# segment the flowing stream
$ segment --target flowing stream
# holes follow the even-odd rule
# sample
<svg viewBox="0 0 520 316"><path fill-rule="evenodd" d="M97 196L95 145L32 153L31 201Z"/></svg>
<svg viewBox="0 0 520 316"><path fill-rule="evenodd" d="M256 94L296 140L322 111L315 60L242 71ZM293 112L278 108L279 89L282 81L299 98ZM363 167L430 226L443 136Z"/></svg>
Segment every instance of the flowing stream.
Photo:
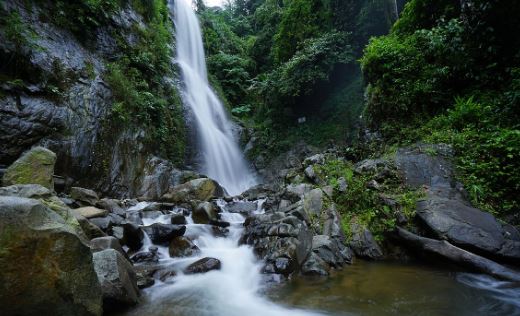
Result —
<svg viewBox="0 0 520 316"><path fill-rule="evenodd" d="M190 0L175 0L173 6L170 2L171 12L174 18L176 28L177 62L180 66L184 87L183 91L184 101L194 116L199 142L199 148L202 155L202 168L201 172L216 180L232 195L239 194L255 184L255 177L243 156L233 132L233 124L229 119L221 102L209 84L204 50L199 22L195 14Z"/></svg>
<svg viewBox="0 0 520 316"><path fill-rule="evenodd" d="M260 293L263 289L264 283L260 272L261 264L256 258L251 247L238 244L243 231L244 216L238 213L230 213L226 211L226 202L219 200L218 204L222 211L220 214L221 220L231 223L224 237L216 233L211 225L197 224L189 216L185 236L193 240L201 251L197 256L186 258L170 258L167 247L159 246L160 265L178 273L173 280L162 282L157 279L154 286L144 291L144 302L136 309L130 311L128 315L144 315L153 316L158 315L195 316L267 316L317 315L319 314L302 310L286 308L281 305L273 303ZM190 264L205 257L218 258L221 262L221 269L208 272L202 274L186 275L181 272ZM180 209L174 208L168 214L150 219L143 219L143 226L159 223L168 224L172 214L179 213ZM145 253L152 244L149 238L145 236L145 242L141 250ZM130 210L134 211L145 208L149 203L142 202ZM262 205L264 201L258 200L256 213L263 212Z"/></svg>
<svg viewBox="0 0 520 316"><path fill-rule="evenodd" d="M220 219L231 224L224 232L215 232L215 226L196 224L188 215L185 236L191 239L201 250L196 256L185 258L171 258L167 247L158 245L159 265L174 271L174 277L163 281L156 279L153 286L143 291L143 302L125 315L228 316L359 315L431 315L520 314L519 289L510 283L497 281L488 277L470 274L457 274L447 271L409 265L377 263L371 264L359 262L337 273L330 278L310 279L297 278L287 283L267 286L260 272L262 263L256 258L251 247L239 244L245 218L242 214L228 212L226 202L219 199ZM202 172L215 179L232 195L239 194L256 183L255 177L239 149L231 122L228 118L222 104L209 85L200 28L190 0L177 0L170 4L177 32L177 61L182 71L184 102L194 115L199 141L199 148L202 154ZM199 274L186 275L182 271L192 263L207 256L221 261L221 269ZM183 209L173 208L162 215L143 218L143 226L159 223L170 224L172 214L181 213ZM147 252L152 243L146 235L141 252ZM128 211L140 211L150 203L142 202ZM258 199L256 213L262 212L263 201Z"/></svg>

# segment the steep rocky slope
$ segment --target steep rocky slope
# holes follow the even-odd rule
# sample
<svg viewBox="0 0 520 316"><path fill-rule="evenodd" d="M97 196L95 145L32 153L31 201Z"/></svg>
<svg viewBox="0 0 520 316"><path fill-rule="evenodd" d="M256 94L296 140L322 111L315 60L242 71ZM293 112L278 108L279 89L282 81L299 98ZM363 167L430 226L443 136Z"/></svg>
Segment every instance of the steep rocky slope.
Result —
<svg viewBox="0 0 520 316"><path fill-rule="evenodd" d="M166 56L173 56L173 48L165 46L173 44L172 27L164 2L156 1L152 9L144 7L147 1L131 1L123 5L95 8L89 7L88 2L81 1L72 4L60 1L24 1L10 0L0 2L0 165L9 165L25 151L35 145L41 145L54 151L57 155L56 174L63 177L61 184L82 184L118 196L142 195L147 177L157 169L173 169L172 163L153 157L156 155L180 161L184 160L181 151L173 153L171 149L184 145L181 107L177 92L176 72L171 61L162 72L153 68L159 62L143 60L147 67L137 64L157 43L149 44L149 33L164 29L169 31L155 40L168 49ZM122 99L120 83L113 79L116 69L121 69L123 81L131 82L137 78L144 78L139 84L146 84L153 95L150 102L162 101L161 105L153 104L146 111L146 118L142 119L142 109L130 110L124 107L129 101ZM174 122L164 122L163 117L173 117ZM153 19L145 14L157 14ZM131 119L119 119L124 114Z"/></svg>

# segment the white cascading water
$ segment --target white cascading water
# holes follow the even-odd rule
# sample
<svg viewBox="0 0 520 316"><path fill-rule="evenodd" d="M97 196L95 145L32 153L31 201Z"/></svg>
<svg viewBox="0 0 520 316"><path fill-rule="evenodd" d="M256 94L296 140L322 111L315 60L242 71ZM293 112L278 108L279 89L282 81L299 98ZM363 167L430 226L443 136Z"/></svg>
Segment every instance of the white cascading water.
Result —
<svg viewBox="0 0 520 316"><path fill-rule="evenodd" d="M128 315L140 315L157 316L161 315L196 316L302 316L319 315L316 313L288 308L272 303L259 293L262 287L261 262L257 260L251 247L238 244L243 232L244 217L237 213L230 213L226 211L226 202L222 200L217 202L223 211L220 215L221 219L230 223L229 231L225 237L216 237L211 225L195 224L190 215L187 219L188 223L185 236L194 241L201 251L197 256L186 258L169 258L168 247L158 246L158 253L161 258L159 264L164 267L169 266L176 270L178 274L173 280L163 283L158 279L153 287L145 290L145 302L136 309L132 310ZM221 269L200 274L186 275L181 273L188 265L204 257L218 258L221 263ZM151 219L143 219L144 226L156 223L169 223L171 214L182 212L178 209L173 209L170 213ZM127 211L141 210L150 203L142 202ZM147 251L152 244L150 240L146 235L142 251ZM257 212L263 212L262 206L263 200L257 202Z"/></svg>
<svg viewBox="0 0 520 316"><path fill-rule="evenodd" d="M233 125L229 119L221 102L210 86L208 80L201 30L190 0L177 0L171 8L173 12L176 29L177 51L177 61L181 70L184 87L183 91L185 104L191 109L196 122L196 131L199 137L199 144L203 162L201 172L217 181L232 195L238 194L256 184L255 177L243 156L232 130Z"/></svg>
<svg viewBox="0 0 520 316"><path fill-rule="evenodd" d="M159 264L163 267L167 266L176 271L177 275L171 280L163 282L158 279L153 287L145 290L145 303L129 313L133 315L224 316L272 316L311 315L307 312L287 308L274 304L259 294L262 285L261 264L255 256L252 248L246 245L240 245L239 240L242 235L245 217L239 214L226 212L226 202L219 201L219 207L224 211L219 215L220 219L230 223L229 232L224 236L217 237L211 225L195 224L189 216L185 235L197 245L201 251L197 256L186 258L171 258L167 247L157 245L160 258ZM190 0L176 0L173 6L170 1L170 8L174 17L177 36L177 61L180 66L184 83L184 96L186 104L191 108L195 117L204 157L204 173L218 181L232 195L240 193L255 184L255 179L239 149L232 132L231 123L228 119L222 105L208 83L200 28ZM201 274L186 275L182 272L189 264L206 257L217 258L221 263L221 269ZM143 226L159 223L169 224L172 213L178 213L179 209L172 209L169 213L153 218L143 218ZM141 251L147 251L152 244L150 238L146 236ZM142 202L127 211L139 211L146 207L148 203ZM262 212L263 201L256 201L258 207L257 212Z"/></svg>

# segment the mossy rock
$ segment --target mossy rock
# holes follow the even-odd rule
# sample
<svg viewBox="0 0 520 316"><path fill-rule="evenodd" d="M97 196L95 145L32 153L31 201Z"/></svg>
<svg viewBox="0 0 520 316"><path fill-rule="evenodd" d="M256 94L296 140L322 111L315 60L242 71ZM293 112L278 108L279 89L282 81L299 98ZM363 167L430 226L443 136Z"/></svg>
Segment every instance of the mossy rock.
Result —
<svg viewBox="0 0 520 316"><path fill-rule="evenodd" d="M0 304L5 315L102 315L102 297L101 288L94 269L90 250L75 233L75 229L56 213L37 200L17 197L0 196Z"/></svg>
<svg viewBox="0 0 520 316"><path fill-rule="evenodd" d="M208 201L213 198L224 197L224 191L222 187L215 181L211 179L207 178L199 178L177 186L173 188L166 194L162 198L163 201L176 203L181 202L188 202L193 200L204 201Z"/></svg>
<svg viewBox="0 0 520 316"><path fill-rule="evenodd" d="M54 189L53 177L54 171L54 167L56 160L56 154L48 149L41 147L35 147L25 153L9 167L4 174L3 181L4 186L19 184L38 184L51 190Z"/></svg>

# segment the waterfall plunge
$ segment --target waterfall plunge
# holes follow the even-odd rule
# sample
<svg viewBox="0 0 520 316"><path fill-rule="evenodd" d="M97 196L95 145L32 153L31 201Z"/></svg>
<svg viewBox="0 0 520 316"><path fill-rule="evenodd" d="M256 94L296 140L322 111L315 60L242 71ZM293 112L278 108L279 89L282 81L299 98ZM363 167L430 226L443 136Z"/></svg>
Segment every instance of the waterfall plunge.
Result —
<svg viewBox="0 0 520 316"><path fill-rule="evenodd" d="M183 95L185 104L189 107L194 116L199 140L199 148L202 154L202 172L208 176L216 180L232 195L238 194L256 184L256 179L239 148L232 130L233 126L226 113L222 104L208 83L206 64L201 32L198 20L193 10L190 0L176 0L173 8L174 20L176 28L177 50L177 61L181 69L182 78L184 83Z"/></svg>

